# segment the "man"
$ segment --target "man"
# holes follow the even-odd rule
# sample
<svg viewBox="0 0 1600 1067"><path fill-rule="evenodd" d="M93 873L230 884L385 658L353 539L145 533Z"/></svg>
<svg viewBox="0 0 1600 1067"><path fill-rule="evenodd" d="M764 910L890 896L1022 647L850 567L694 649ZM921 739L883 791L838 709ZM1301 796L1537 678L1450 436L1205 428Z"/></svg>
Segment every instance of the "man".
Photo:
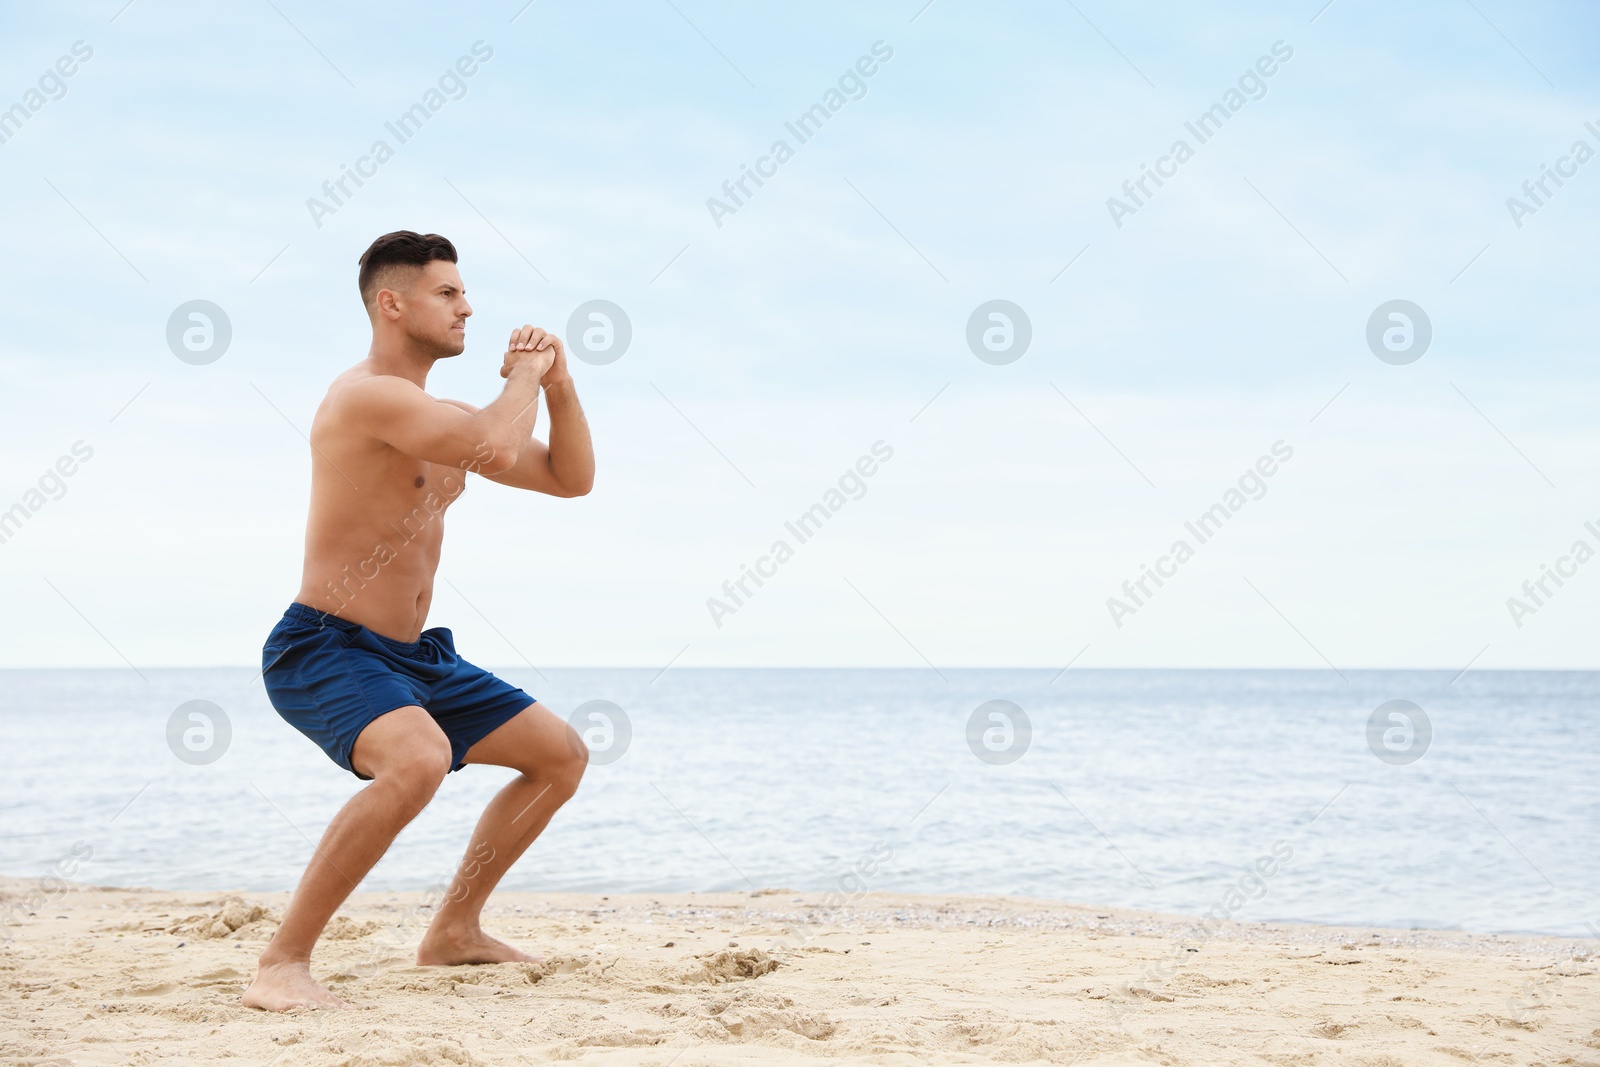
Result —
<svg viewBox="0 0 1600 1067"><path fill-rule="evenodd" d="M420 944L418 964L445 965L532 959L481 931L479 915L489 893L577 788L588 754L572 728L526 693L458 657L448 628L424 629L441 550L443 512L463 493L468 470L507 486L568 498L589 493L595 471L592 444L559 338L531 325L512 331L499 374L507 380L499 397L484 408L431 397L423 388L434 362L463 352L466 320L471 316L453 245L440 235L400 231L378 238L360 259L359 286L374 335L368 357L334 380L311 425L312 482L302 587L262 651L265 687L278 712L344 768L370 782L330 822L242 1001L269 1010L348 1006L311 978L311 949L335 911L433 795L447 773L470 763L506 766L522 772L494 797L476 826L463 861ZM548 446L532 436L541 387L550 419Z"/></svg>

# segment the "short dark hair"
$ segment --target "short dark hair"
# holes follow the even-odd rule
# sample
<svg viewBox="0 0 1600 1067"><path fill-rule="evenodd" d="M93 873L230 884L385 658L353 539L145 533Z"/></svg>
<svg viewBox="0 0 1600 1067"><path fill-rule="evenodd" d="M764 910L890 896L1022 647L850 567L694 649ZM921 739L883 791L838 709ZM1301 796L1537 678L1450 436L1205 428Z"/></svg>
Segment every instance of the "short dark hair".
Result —
<svg viewBox="0 0 1600 1067"><path fill-rule="evenodd" d="M458 262L457 252L452 242L438 234L421 234L407 230L388 233L376 239L359 258L358 286L364 305L371 305L378 291L389 286L384 283L399 269L421 268L435 260L444 260L454 263Z"/></svg>

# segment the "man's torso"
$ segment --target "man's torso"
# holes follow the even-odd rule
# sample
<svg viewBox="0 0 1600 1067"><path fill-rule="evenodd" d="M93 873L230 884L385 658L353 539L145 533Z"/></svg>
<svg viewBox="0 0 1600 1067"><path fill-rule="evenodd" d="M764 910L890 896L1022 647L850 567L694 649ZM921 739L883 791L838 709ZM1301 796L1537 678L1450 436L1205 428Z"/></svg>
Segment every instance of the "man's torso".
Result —
<svg viewBox="0 0 1600 1067"><path fill-rule="evenodd" d="M335 379L317 412L311 429L312 481L302 585L296 600L404 642L418 639L429 610L442 543L444 512L465 489L465 471L412 457L370 435L352 414L351 385L373 374L359 365Z"/></svg>

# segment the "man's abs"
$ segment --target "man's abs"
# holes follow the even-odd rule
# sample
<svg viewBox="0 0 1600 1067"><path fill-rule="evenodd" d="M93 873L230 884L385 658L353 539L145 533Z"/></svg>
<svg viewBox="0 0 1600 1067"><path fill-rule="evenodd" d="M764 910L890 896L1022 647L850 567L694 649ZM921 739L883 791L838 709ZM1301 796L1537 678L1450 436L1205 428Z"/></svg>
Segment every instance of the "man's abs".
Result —
<svg viewBox="0 0 1600 1067"><path fill-rule="evenodd" d="M435 529L407 541L404 526L366 531L366 536L342 533L336 538L321 538L314 526L308 532L306 556L298 602L359 624L386 637L408 642L417 640L425 624L431 602L434 578L439 558L440 519L434 519Z"/></svg>

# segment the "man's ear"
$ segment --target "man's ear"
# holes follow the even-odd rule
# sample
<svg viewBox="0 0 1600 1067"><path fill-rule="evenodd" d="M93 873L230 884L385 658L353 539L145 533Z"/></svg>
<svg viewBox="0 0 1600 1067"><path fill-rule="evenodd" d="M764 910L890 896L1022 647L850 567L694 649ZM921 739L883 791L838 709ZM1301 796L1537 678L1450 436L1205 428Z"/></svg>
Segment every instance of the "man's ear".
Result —
<svg viewBox="0 0 1600 1067"><path fill-rule="evenodd" d="M378 314L390 320L398 319L401 314L398 294L392 289L380 289L376 296L375 301Z"/></svg>

